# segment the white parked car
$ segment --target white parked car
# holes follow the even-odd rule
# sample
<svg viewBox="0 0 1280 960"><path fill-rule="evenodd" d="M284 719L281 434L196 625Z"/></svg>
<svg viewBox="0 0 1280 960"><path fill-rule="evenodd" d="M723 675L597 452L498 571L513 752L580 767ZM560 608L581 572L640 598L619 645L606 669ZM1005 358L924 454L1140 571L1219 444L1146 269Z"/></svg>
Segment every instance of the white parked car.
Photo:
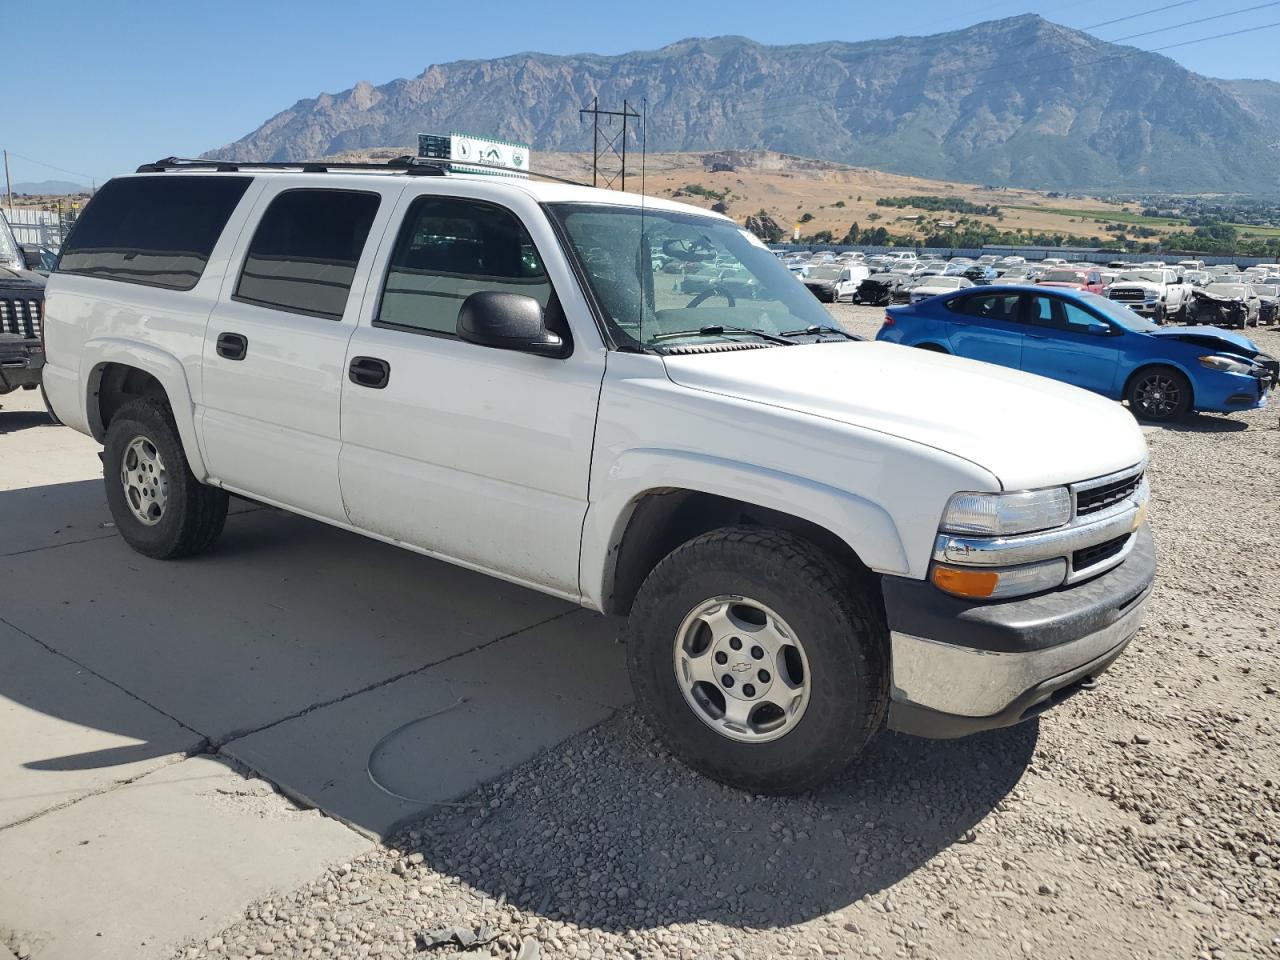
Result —
<svg viewBox="0 0 1280 960"><path fill-rule="evenodd" d="M940 276L926 276L921 278L909 288L909 301L913 303L946 293L951 293L958 289L968 288L974 285L971 281L964 277Z"/></svg>
<svg viewBox="0 0 1280 960"><path fill-rule="evenodd" d="M1115 278L1108 289L1107 295L1112 300L1123 303L1136 312L1148 317L1156 323L1162 324L1169 319L1175 319L1182 324L1190 321L1193 285L1183 281L1174 270L1167 268L1144 268L1125 271Z"/></svg>
<svg viewBox="0 0 1280 960"><path fill-rule="evenodd" d="M870 276L870 270L864 265L855 263L835 264L810 267L803 279L804 284L819 300L834 303L847 299L852 299L853 294L864 279Z"/></svg>
<svg viewBox="0 0 1280 960"><path fill-rule="evenodd" d="M1100 396L1020 371L849 336L757 239L727 218L655 197L483 175L414 175L440 166L413 162L361 171L169 161L106 183L86 207L48 284L45 383L54 409L68 425L102 442L106 497L119 534L142 556L166 560L214 549L233 493L610 614L626 616L627 661L639 705L674 753L705 774L749 791L804 791L843 771L883 727L942 738L1017 723L1092 685L1137 632L1154 576L1142 434L1130 413ZM674 259L750 280L750 300L719 281L691 295L656 277L656 263Z"/></svg>

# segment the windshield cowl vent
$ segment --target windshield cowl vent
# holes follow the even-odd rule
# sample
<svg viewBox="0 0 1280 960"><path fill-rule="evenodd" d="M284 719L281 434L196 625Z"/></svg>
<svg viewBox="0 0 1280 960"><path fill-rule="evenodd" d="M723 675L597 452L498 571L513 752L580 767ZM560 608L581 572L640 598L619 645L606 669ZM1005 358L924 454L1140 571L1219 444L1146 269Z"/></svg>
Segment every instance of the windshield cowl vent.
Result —
<svg viewBox="0 0 1280 960"><path fill-rule="evenodd" d="M684 355L701 354L767 348L775 345L768 343L752 343L726 343L696 344L672 346L663 346L663 353L667 355Z"/></svg>

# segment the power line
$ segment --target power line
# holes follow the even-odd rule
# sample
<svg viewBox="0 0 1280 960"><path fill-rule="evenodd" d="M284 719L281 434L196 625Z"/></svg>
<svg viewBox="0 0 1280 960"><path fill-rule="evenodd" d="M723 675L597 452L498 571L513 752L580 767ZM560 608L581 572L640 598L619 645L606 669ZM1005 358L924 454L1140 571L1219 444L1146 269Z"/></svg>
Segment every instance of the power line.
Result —
<svg viewBox="0 0 1280 960"><path fill-rule="evenodd" d="M9 154L14 157L21 159L33 164L94 182L99 178L92 175L77 171L71 170L33 158L24 155L10 149Z"/></svg>
<svg viewBox="0 0 1280 960"><path fill-rule="evenodd" d="M1191 4L1200 0L1179 0L1179 2L1172 3L1146 11L1122 17L1083 27L1077 28L1082 31L1090 31L1115 24L1132 20Z"/></svg>
<svg viewBox="0 0 1280 960"><path fill-rule="evenodd" d="M1202 24L1213 21L1256 11L1275 6L1280 6L1280 0L1271 0L1271 1L1247 8L1166 26L1159 28L1106 41L1111 44L1147 36L1179 28Z"/></svg>

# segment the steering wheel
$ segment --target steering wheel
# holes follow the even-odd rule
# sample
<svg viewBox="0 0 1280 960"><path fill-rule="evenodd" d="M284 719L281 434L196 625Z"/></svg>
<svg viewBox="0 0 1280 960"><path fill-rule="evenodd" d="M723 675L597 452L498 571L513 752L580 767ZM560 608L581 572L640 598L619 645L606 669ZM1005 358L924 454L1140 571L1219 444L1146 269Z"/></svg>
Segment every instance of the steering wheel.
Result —
<svg viewBox="0 0 1280 960"><path fill-rule="evenodd" d="M727 300L728 306L732 308L736 306L736 299L728 289L719 283L714 283L693 297L685 308L695 308L711 297L717 295L722 296Z"/></svg>
<svg viewBox="0 0 1280 960"><path fill-rule="evenodd" d="M687 262L698 262L712 260L715 256L715 252L711 244L704 237L694 239L670 239L663 242L662 249L664 254L675 259Z"/></svg>

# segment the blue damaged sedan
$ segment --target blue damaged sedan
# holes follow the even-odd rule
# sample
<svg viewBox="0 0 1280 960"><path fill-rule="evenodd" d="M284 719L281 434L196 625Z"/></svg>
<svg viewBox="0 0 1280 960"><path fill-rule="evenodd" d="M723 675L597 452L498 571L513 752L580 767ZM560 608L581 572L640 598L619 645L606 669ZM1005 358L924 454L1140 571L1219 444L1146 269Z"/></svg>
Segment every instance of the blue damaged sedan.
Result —
<svg viewBox="0 0 1280 960"><path fill-rule="evenodd" d="M970 358L1022 370L1078 386L1117 400L1126 400L1137 417L1154 421L1174 421L1191 411L1232 412L1263 407L1280 378L1280 362L1261 352L1254 342L1241 334L1212 327L1160 327L1120 304L1088 292L1020 286L985 286L930 298L910 305L890 308L876 339Z"/></svg>

